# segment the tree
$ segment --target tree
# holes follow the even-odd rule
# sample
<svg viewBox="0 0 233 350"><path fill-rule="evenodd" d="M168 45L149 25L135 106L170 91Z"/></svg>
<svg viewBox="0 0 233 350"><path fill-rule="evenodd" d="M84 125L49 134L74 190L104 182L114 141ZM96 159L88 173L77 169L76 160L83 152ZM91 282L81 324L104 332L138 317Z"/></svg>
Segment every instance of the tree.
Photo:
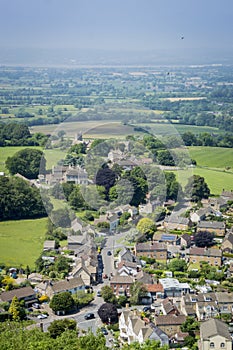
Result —
<svg viewBox="0 0 233 350"><path fill-rule="evenodd" d="M214 234L207 231L200 231L194 236L194 240L197 247L209 247L213 245L214 244L213 239L214 241Z"/></svg>
<svg viewBox="0 0 233 350"><path fill-rule="evenodd" d="M191 196L191 201L196 202L202 201L200 200L204 198L206 198L205 199L209 197L210 193L209 187L205 181L204 177L202 177L198 175L194 175L190 178L189 178L188 182L185 188L186 192Z"/></svg>
<svg viewBox="0 0 233 350"><path fill-rule="evenodd" d="M141 344L138 342L134 342L129 345L130 344L124 344L122 348L120 349L125 350L167 350L170 348L166 345L161 345L160 341L151 340L147 339L146 341Z"/></svg>
<svg viewBox="0 0 233 350"><path fill-rule="evenodd" d="M71 310L74 306L74 300L72 296L69 292L60 292L62 293L55 294L52 299L50 303L50 306L54 312L63 311L67 312Z"/></svg>
<svg viewBox="0 0 233 350"><path fill-rule="evenodd" d="M66 208L62 208L52 211L52 213L51 218L54 224L60 227L70 227L71 223L70 215L69 214L69 210Z"/></svg>
<svg viewBox="0 0 233 350"><path fill-rule="evenodd" d="M145 234L147 234L151 232L152 231L154 232L156 228L154 221L148 218L143 218L141 219L140 219L138 223L136 228L137 228L140 233L144 235Z"/></svg>
<svg viewBox="0 0 233 350"><path fill-rule="evenodd" d="M173 157L169 151L167 150L162 150L158 152L157 159L159 163L160 164L166 166L174 166L175 164L174 158Z"/></svg>
<svg viewBox="0 0 233 350"><path fill-rule="evenodd" d="M76 186L71 193L68 198L69 202L69 203L74 210L79 210L85 207L85 201L83 197L83 194L81 193L80 186Z"/></svg>
<svg viewBox="0 0 233 350"><path fill-rule="evenodd" d="M130 303L134 305L136 305L140 303L140 299L146 295L147 293L147 291L142 282L136 281L130 287Z"/></svg>
<svg viewBox="0 0 233 350"><path fill-rule="evenodd" d="M97 172L96 179L95 181L97 185L102 186L105 188L105 193L108 198L108 194L111 187L114 186L116 178L114 171L113 171L107 167L103 168L102 168Z"/></svg>
<svg viewBox="0 0 233 350"><path fill-rule="evenodd" d="M39 190L35 187L31 187L27 182L20 178L16 177L8 177L0 176L0 219L6 220L9 219L26 219L47 216L47 213L43 204ZM48 200L48 204L50 203Z"/></svg>
<svg viewBox="0 0 233 350"><path fill-rule="evenodd" d="M65 318L67 319L57 320L54 321L49 325L48 330L50 337L55 338L56 338L61 335L61 334L67 330L76 330L77 324L75 320Z"/></svg>
<svg viewBox="0 0 233 350"><path fill-rule="evenodd" d="M102 305L101 305L99 309L98 310L98 314L101 319L103 323L117 323L118 321L118 316L117 309L116 305L115 305L111 303L106 303Z"/></svg>
<svg viewBox="0 0 233 350"><path fill-rule="evenodd" d="M17 297L15 295L12 300L9 308L9 312L12 316L13 321L19 321L25 317L25 312L23 307L21 306L19 301Z"/></svg>
<svg viewBox="0 0 233 350"><path fill-rule="evenodd" d="M114 292L113 292L111 287L106 285L101 288L101 294L103 298L106 303L111 303L116 304L117 300L115 295Z"/></svg>
<svg viewBox="0 0 233 350"><path fill-rule="evenodd" d="M29 179L35 179L38 177L39 173L44 174L45 174L45 166L46 162L42 151L36 149L26 148L24 149L19 151L15 153L12 157L8 157L6 161L6 166L9 171L12 175L19 173Z"/></svg>
<svg viewBox="0 0 233 350"><path fill-rule="evenodd" d="M172 259L169 264L168 266L169 270L174 271L172 272L176 271L180 271L182 272L187 271L187 262L186 264L185 260L177 259Z"/></svg>

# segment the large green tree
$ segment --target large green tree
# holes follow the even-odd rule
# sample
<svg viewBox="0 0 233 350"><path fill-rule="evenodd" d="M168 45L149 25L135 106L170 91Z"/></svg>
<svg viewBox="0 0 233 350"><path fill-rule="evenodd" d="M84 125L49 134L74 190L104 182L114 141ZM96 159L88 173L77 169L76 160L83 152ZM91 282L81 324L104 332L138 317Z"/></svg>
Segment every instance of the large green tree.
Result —
<svg viewBox="0 0 233 350"><path fill-rule="evenodd" d="M204 177L202 177L198 175L194 175L190 178L189 178L188 182L185 188L187 194L191 197L191 201L196 202L202 201L200 200L202 199L206 199L208 198L210 194L210 190L206 182L205 181Z"/></svg>
<svg viewBox="0 0 233 350"><path fill-rule="evenodd" d="M130 287L130 303L134 305L136 305L140 303L141 298L147 294L147 291L142 282L136 281Z"/></svg>
<svg viewBox="0 0 233 350"><path fill-rule="evenodd" d="M29 179L35 179L38 177L39 173L44 174L45 172L45 163L46 163L45 159L43 155L43 152L37 149L26 148L24 149L19 151L15 153L12 157L8 157L6 161L6 167L12 175L19 173Z"/></svg>
<svg viewBox="0 0 233 350"><path fill-rule="evenodd" d="M69 330L76 330L77 324L75 320L65 318L67 319L56 320L51 323L48 328L48 331L50 335L52 338L56 338L61 335L64 331Z"/></svg>
<svg viewBox="0 0 233 350"><path fill-rule="evenodd" d="M17 219L23 219L41 217L47 215L39 190L37 188L29 186L27 182L17 177L8 177L0 176L0 220Z"/></svg>
<svg viewBox="0 0 233 350"><path fill-rule="evenodd" d="M50 303L50 306L54 312L61 311L69 312L74 306L74 300L72 296L69 292L60 292L62 293L55 294L52 299Z"/></svg>

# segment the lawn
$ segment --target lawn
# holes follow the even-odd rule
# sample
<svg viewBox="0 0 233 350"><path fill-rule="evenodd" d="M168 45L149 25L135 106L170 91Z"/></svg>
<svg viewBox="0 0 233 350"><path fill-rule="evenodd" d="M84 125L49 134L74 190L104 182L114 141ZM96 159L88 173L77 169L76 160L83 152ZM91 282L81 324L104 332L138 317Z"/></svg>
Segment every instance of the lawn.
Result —
<svg viewBox="0 0 233 350"><path fill-rule="evenodd" d="M201 147L197 146L199 147L188 147L190 155L191 158L196 160L198 166L203 166L211 168L224 168L229 167L233 168L233 149L229 148L213 147Z"/></svg>
<svg viewBox="0 0 233 350"><path fill-rule="evenodd" d="M29 147L21 146L8 146L6 147L0 147L0 171L1 171L7 172L7 169L5 167L5 162L7 158L12 156L17 152L25 148L41 149L41 147L37 146L32 147L28 146Z"/></svg>
<svg viewBox="0 0 233 350"><path fill-rule="evenodd" d="M193 168L193 174L200 175L200 176L204 177L206 182L210 188L211 194L216 195L222 194L221 193L223 189L228 190L233 190L233 173L217 170L205 168L200 168L196 167L198 168ZM181 170L173 172L177 175L178 182L179 181L180 182L183 188L187 183L187 178L192 175L191 172L187 177L187 171L189 170Z"/></svg>
<svg viewBox="0 0 233 350"><path fill-rule="evenodd" d="M41 150L45 153L45 157L47 162L46 169L51 169L53 165L56 165L58 161L65 158L66 154L67 153L59 149L48 149L44 150L42 147L36 146L30 146L32 147L24 146L8 146L6 147L0 147L0 171L4 171L4 172L8 173L7 169L5 167L5 162L7 158L12 156L17 152L23 149L28 148L37 149Z"/></svg>
<svg viewBox="0 0 233 350"><path fill-rule="evenodd" d="M47 218L41 218L43 219L28 220L10 221L0 222L0 262L12 266L18 267L21 265L25 268L27 264L32 268L34 268L34 264L39 255L42 251L46 228Z"/></svg>

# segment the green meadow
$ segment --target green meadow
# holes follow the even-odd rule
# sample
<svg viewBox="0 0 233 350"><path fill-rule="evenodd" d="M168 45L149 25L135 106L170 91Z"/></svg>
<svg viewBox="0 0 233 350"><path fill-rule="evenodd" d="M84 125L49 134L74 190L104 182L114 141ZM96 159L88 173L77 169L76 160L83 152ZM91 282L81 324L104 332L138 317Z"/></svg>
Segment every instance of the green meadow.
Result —
<svg viewBox="0 0 233 350"><path fill-rule="evenodd" d="M21 265L25 268L27 264L33 269L35 261L39 256L43 248L43 244L45 237L47 218L40 218L42 219L26 220L12 221L8 221L0 222L0 262L8 265L9 266L18 267Z"/></svg>
<svg viewBox="0 0 233 350"><path fill-rule="evenodd" d="M196 160L198 166L204 166L210 168L224 168L228 167L233 168L233 149L229 148L213 147L205 147L201 146L203 147L190 147L188 148L190 155L190 157Z"/></svg>
<svg viewBox="0 0 233 350"><path fill-rule="evenodd" d="M51 169L53 165L56 165L58 161L65 158L66 154L66 152L59 149L49 149L43 150L42 147L36 146L28 146L30 147L24 146L8 146L6 147L0 147L0 171L4 171L2 172L8 173L8 171L5 166L5 162L8 157L12 157L15 153L23 149L28 148L38 149L43 151L45 155L46 161L46 167L47 169Z"/></svg>

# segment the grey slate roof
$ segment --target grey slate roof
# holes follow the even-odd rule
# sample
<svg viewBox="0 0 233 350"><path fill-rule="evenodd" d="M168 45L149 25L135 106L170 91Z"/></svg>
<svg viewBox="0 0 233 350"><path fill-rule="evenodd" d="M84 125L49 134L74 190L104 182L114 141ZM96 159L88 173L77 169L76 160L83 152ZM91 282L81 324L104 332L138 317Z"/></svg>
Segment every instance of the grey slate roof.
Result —
<svg viewBox="0 0 233 350"><path fill-rule="evenodd" d="M226 338L227 339L231 340L231 336L228 330L228 326L223 322L217 319L211 319L207 321L202 323L201 322L200 330L200 334L202 339L204 339L215 336L216 335L220 335Z"/></svg>

